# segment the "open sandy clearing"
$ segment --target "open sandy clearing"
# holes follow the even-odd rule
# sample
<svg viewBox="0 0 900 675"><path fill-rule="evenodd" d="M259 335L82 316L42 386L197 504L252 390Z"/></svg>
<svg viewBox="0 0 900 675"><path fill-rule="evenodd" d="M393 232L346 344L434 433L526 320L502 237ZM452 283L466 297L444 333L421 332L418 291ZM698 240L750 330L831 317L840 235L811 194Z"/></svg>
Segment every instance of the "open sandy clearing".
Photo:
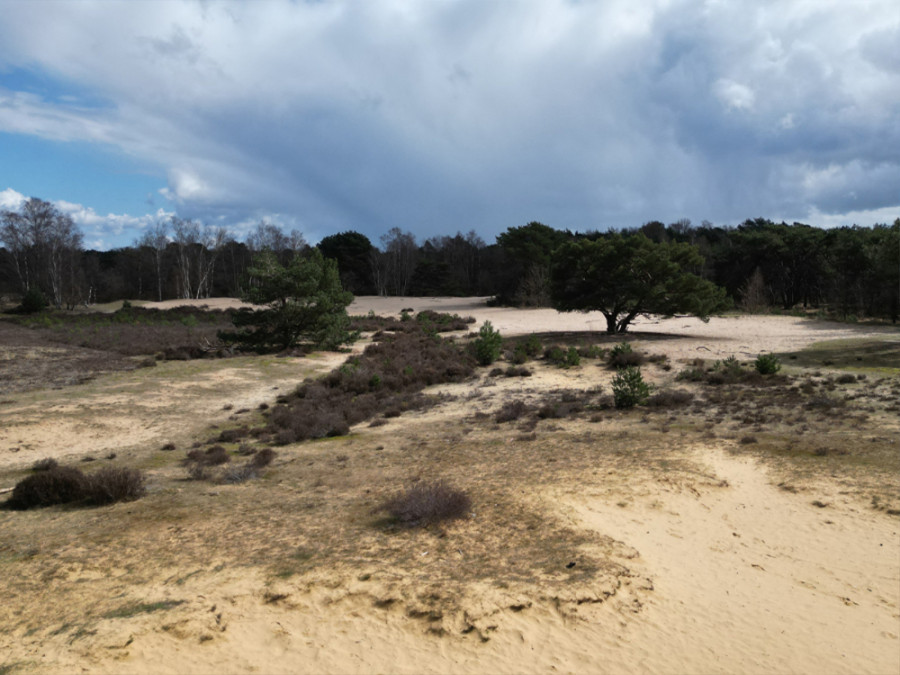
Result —
<svg viewBox="0 0 900 675"><path fill-rule="evenodd" d="M810 497L826 493L780 490L770 468L736 451L734 438L699 441L685 431L662 432L636 419L611 416L599 422L542 422L535 440L522 440L511 427L466 430L473 412L494 410L502 397L565 387L589 387L600 371L586 366L572 371L540 370L527 380L478 383L479 396L400 418L384 428L355 428L353 437L286 448L273 480L242 487L177 483L138 502L90 511L0 512L0 528L17 528L27 517L37 537L29 546L26 533L10 529L0 551L7 601L0 613L0 668L13 672L495 672L761 672L900 673L900 520L842 496L838 479L826 485L829 508L811 506ZM340 488L352 494L388 475L408 475L427 466L433 454L456 482L473 473L473 481L562 526L600 539L571 555L579 566L596 554L607 556L614 571L584 585L538 574L530 586L510 571L464 585L458 608L436 621L424 595L441 569L481 564L477 555L512 553L527 529L485 530L485 520L502 514L482 499L472 521L450 527L442 538L424 532L388 544L406 557L396 569L377 562L382 549L330 566L298 566L298 572L274 575L264 561L276 540L311 549L326 544L291 525L292 510L324 504ZM325 360L280 359L264 365L231 361L164 364L155 369L110 375L74 388L20 394L2 408L2 468L10 469L61 451L73 457L115 450L161 463L160 444L207 437L209 424L227 424L237 411L268 401L309 372L324 372L344 357ZM744 317L698 322L681 318L640 324L635 331L677 334L669 339L647 338L649 351L668 353L671 360L795 349L820 340L898 333L814 324L787 317ZM489 320L506 333L584 330L591 316L486 308L470 301L443 299L427 306ZM426 300L377 298L352 309L356 313L425 309ZM865 434L897 434L897 427L875 417ZM555 468L573 443L582 454L568 469ZM346 512L326 511L334 529L342 530ZM507 475L529 476L520 489L505 484ZM249 501L272 500L257 516ZM362 543L381 546L375 531ZM428 632L438 624L446 630L441 636ZM461 394L466 384L443 387Z"/></svg>

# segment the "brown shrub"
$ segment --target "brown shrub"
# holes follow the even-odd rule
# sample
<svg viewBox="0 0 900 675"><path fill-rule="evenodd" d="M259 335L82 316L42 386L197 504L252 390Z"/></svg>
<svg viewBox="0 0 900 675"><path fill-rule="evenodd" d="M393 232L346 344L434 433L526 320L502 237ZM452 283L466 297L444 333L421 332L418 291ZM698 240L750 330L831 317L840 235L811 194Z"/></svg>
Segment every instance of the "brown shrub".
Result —
<svg viewBox="0 0 900 675"><path fill-rule="evenodd" d="M678 407L686 406L693 402L694 396L689 392L678 390L664 390L656 393L649 397L646 406L659 408Z"/></svg>
<svg viewBox="0 0 900 675"><path fill-rule="evenodd" d="M424 526L443 521L463 518L471 510L471 499L462 491L454 488L443 481L433 482L418 482L403 492L385 501L378 510L387 512L391 518L406 527Z"/></svg>
<svg viewBox="0 0 900 675"><path fill-rule="evenodd" d="M257 468L250 462L243 464L230 466L225 469L222 474L220 480L225 483L234 484L241 483L254 478L258 476Z"/></svg>
<svg viewBox="0 0 900 675"><path fill-rule="evenodd" d="M104 505L124 501L131 501L141 498L146 492L144 475L140 470L122 467L105 467L89 476L85 497L87 503L94 505Z"/></svg>
<svg viewBox="0 0 900 675"><path fill-rule="evenodd" d="M35 472L48 471L59 467L57 460L50 458L45 458L35 462L30 469Z"/></svg>
<svg viewBox="0 0 900 675"><path fill-rule="evenodd" d="M517 400L504 403L495 416L496 423L503 423L516 420L528 413L529 407L523 401Z"/></svg>
<svg viewBox="0 0 900 675"><path fill-rule="evenodd" d="M18 510L76 502L85 499L88 479L78 468L58 466L48 470L37 473L22 479L14 488L12 494L5 504L7 508Z"/></svg>
<svg viewBox="0 0 900 675"><path fill-rule="evenodd" d="M223 430L219 435L217 439L218 443L234 443L245 437L249 434L249 429L245 426Z"/></svg>
<svg viewBox="0 0 900 675"><path fill-rule="evenodd" d="M263 448L252 457L249 462L252 466L258 469L268 466L278 454L270 448Z"/></svg>
<svg viewBox="0 0 900 675"><path fill-rule="evenodd" d="M278 404L269 414L267 429L279 444L293 443L312 438L345 435L351 426L380 415L398 415L407 410L420 409L434 404L437 399L419 394L424 387L440 383L460 381L474 374L474 362L459 346L450 341L426 334L417 322L405 321L404 326L413 326L409 332L384 336L382 342L369 345L361 355L351 357L341 366L320 380L307 382L298 387L293 394L280 397Z"/></svg>
<svg viewBox="0 0 900 675"><path fill-rule="evenodd" d="M188 452L183 464L188 465L192 464L206 467L220 465L229 462L230 458L225 448L220 445L215 445L210 447L205 451L195 449Z"/></svg>
<svg viewBox="0 0 900 675"><path fill-rule="evenodd" d="M629 367L639 367L645 362L646 358L643 353L635 351L625 351L621 352L612 352L608 360L609 365L615 369L623 369Z"/></svg>

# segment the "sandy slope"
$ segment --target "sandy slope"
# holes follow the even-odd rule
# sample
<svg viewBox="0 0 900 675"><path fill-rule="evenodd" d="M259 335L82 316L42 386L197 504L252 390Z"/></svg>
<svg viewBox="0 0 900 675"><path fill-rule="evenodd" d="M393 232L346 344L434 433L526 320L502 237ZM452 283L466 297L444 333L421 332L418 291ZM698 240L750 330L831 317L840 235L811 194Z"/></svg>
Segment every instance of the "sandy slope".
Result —
<svg viewBox="0 0 900 675"><path fill-rule="evenodd" d="M503 610L489 618L497 628L487 643L472 635L431 636L401 610L373 607L371 585L331 583L327 572L301 586L289 581L273 584L248 571L198 578L178 591L195 593L194 611L172 610L163 630L153 616L108 628L100 648L79 653L55 644L43 672L70 672L79 666L96 673L374 673L848 673L900 673L900 530L896 520L879 514L812 509L804 498L776 490L756 464L731 457L712 446L695 451L711 479L727 482L692 494L657 489L625 508L594 498L546 494L572 522L635 545L640 553L636 573L653 577L653 592L578 607L578 616L565 615L543 602L520 612ZM487 587L475 591L489 607L498 590ZM287 596L272 604L263 601L263 591ZM197 635L210 637L198 644Z"/></svg>
<svg viewBox="0 0 900 675"><path fill-rule="evenodd" d="M627 541L639 550L644 563L657 581L646 610L646 621L630 629L609 649L625 657L622 665L632 664L653 672L730 672L900 673L900 583L897 576L900 559L900 529L896 520L853 512L811 509L808 499L780 491L769 483L764 471L755 462L735 459L713 447L698 450L701 460L729 486L708 495L658 495L635 508L624 508L594 500L574 500L570 510L589 527Z"/></svg>
<svg viewBox="0 0 900 675"><path fill-rule="evenodd" d="M639 498L628 503L551 488L541 496L572 525L596 530L637 549L636 577L653 579L652 593L617 594L614 602L580 605L577 618L560 612L551 604L537 602L524 612L502 610L490 619L498 626L487 643L472 635L433 636L400 609L374 608L370 589L364 593L352 585L334 586L327 575L305 580L302 588L291 581L275 584L252 571L238 569L196 575L178 589L194 598L189 605L166 612L166 625L154 614L104 623L90 649L58 639L24 652L0 638L17 658L43 672L150 673L256 672L261 673L489 673L552 672L603 673L900 673L900 520L850 505L817 510L806 497L777 490L760 464L728 455L721 444L695 448L694 459L708 472L709 485L696 491L668 490L658 484L644 486ZM672 339L653 342L652 351L669 353L670 358L753 356L761 352L796 349L819 340L882 334L885 330L811 323L788 317L743 317L739 318L640 320L634 333L668 333ZM350 312L386 314L431 308L489 320L504 334L603 329L602 316L487 307L470 299L357 298ZM251 405L272 395L271 382L253 382L233 372L231 386L240 386L241 400ZM236 396L229 394L208 404L207 417ZM487 607L496 588L473 589ZM284 592L282 601L263 601L263 593ZM28 450L41 457L47 437ZM277 372L281 383L290 380L288 367ZM200 301L217 307L230 301ZM128 442L150 442L142 436Z"/></svg>

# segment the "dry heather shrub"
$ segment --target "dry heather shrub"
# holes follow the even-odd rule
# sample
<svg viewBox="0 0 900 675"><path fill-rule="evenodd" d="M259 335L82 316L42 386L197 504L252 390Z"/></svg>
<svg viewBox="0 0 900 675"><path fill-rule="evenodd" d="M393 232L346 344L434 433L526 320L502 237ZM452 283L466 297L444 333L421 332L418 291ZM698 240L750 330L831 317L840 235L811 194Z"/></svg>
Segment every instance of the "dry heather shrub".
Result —
<svg viewBox="0 0 900 675"><path fill-rule="evenodd" d="M123 501L132 501L140 498L146 493L144 473L136 469L121 467L105 467L88 477L86 496L87 503L95 505L103 505Z"/></svg>
<svg viewBox="0 0 900 675"><path fill-rule="evenodd" d="M244 464L235 466L230 466L225 469L221 476L221 482L233 484L241 483L254 478L258 477L257 469L249 462Z"/></svg>
<svg viewBox="0 0 900 675"><path fill-rule="evenodd" d="M230 458L225 448L220 445L216 445L209 448L205 451L201 451L198 449L192 450L187 453L187 457L184 464L195 464L201 466L214 466L223 464L229 462Z"/></svg>
<svg viewBox="0 0 900 675"><path fill-rule="evenodd" d="M656 393L649 397L647 401L647 406L659 408L670 407L681 407L686 406L692 403L694 398L693 394L689 392L678 390L664 390Z"/></svg>
<svg viewBox="0 0 900 675"><path fill-rule="evenodd" d="M208 466L198 463L191 463L188 467L188 480L200 481L209 479L211 475Z"/></svg>
<svg viewBox="0 0 900 675"><path fill-rule="evenodd" d="M245 426L228 429L222 431L217 438L218 443L231 443L236 442L249 435L249 428Z"/></svg>
<svg viewBox="0 0 900 675"><path fill-rule="evenodd" d="M405 491L386 501L378 510L387 512L392 519L406 527L424 526L443 521L458 519L463 517L471 510L471 499L462 491L454 488L445 482L441 481L416 483Z"/></svg>
<svg viewBox="0 0 900 675"><path fill-rule="evenodd" d="M268 466L273 461L277 454L272 448L264 448L258 452L250 459L249 464L258 469Z"/></svg>
<svg viewBox="0 0 900 675"><path fill-rule="evenodd" d="M462 381L474 373L474 360L455 343L423 333L417 322L406 322L415 327L415 331L384 337L382 342L369 345L362 355L352 357L319 381L307 381L291 395L280 397L276 406L269 411L267 430L279 445L314 438L345 435L351 426L385 413L399 413L435 404L435 399L419 393L424 387L440 383Z"/></svg>
<svg viewBox="0 0 900 675"><path fill-rule="evenodd" d="M143 473L135 469L110 467L106 467L91 475L87 476L77 468L57 466L25 478L16 485L5 507L20 510L62 504L79 503L91 505L104 505L122 501L136 500L145 494L144 477Z"/></svg>
<svg viewBox="0 0 900 675"><path fill-rule="evenodd" d="M495 416L496 423L502 423L516 420L527 413L529 409L527 404L519 400L504 403Z"/></svg>
<svg viewBox="0 0 900 675"><path fill-rule="evenodd" d="M57 468L59 465L56 459L50 458L43 458L45 459L38 460L32 465L31 469L33 472L37 472L48 471Z"/></svg>
<svg viewBox="0 0 900 675"><path fill-rule="evenodd" d="M623 342L614 346L609 352L608 363L614 369L622 369L630 367L638 367L642 365L646 359L645 355L640 352L634 351L630 344L626 342Z"/></svg>
<svg viewBox="0 0 900 675"><path fill-rule="evenodd" d="M16 484L10 498L6 503L7 508L22 510L33 508L74 502L83 499L85 495L88 481L87 477L76 467L57 467L31 475Z"/></svg>

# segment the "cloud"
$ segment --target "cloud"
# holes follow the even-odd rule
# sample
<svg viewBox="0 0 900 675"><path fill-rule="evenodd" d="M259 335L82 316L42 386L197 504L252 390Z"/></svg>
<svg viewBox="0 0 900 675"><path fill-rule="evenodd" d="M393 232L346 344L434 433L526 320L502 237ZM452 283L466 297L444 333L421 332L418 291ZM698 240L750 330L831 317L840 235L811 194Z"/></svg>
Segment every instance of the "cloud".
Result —
<svg viewBox="0 0 900 675"><path fill-rule="evenodd" d="M0 29L0 68L46 72L80 92L73 98L0 87L0 131L103 144L158 168L168 184L159 192L179 214L216 223L251 223L263 213L276 214L311 234L357 229L374 238L394 225L426 235L476 228L486 236L537 218L557 227L599 228L683 217L729 222L760 214L861 213L900 203L892 184L900 166L900 69L896 47L900 29L893 0L873 0L864 10L839 0L711 3L698 0L512 3L465 0L450 3L336 2L59 4L49 16L38 3L13 3ZM84 106L82 91L102 104Z"/></svg>
<svg viewBox="0 0 900 675"><path fill-rule="evenodd" d="M742 84L726 79L720 79L714 84L713 89L716 95L725 106L726 108L739 110L744 109L751 109L755 101L755 95L752 89Z"/></svg>
<svg viewBox="0 0 900 675"><path fill-rule="evenodd" d="M0 191L0 210L18 211L22 205L27 199L24 195L10 188Z"/></svg>

